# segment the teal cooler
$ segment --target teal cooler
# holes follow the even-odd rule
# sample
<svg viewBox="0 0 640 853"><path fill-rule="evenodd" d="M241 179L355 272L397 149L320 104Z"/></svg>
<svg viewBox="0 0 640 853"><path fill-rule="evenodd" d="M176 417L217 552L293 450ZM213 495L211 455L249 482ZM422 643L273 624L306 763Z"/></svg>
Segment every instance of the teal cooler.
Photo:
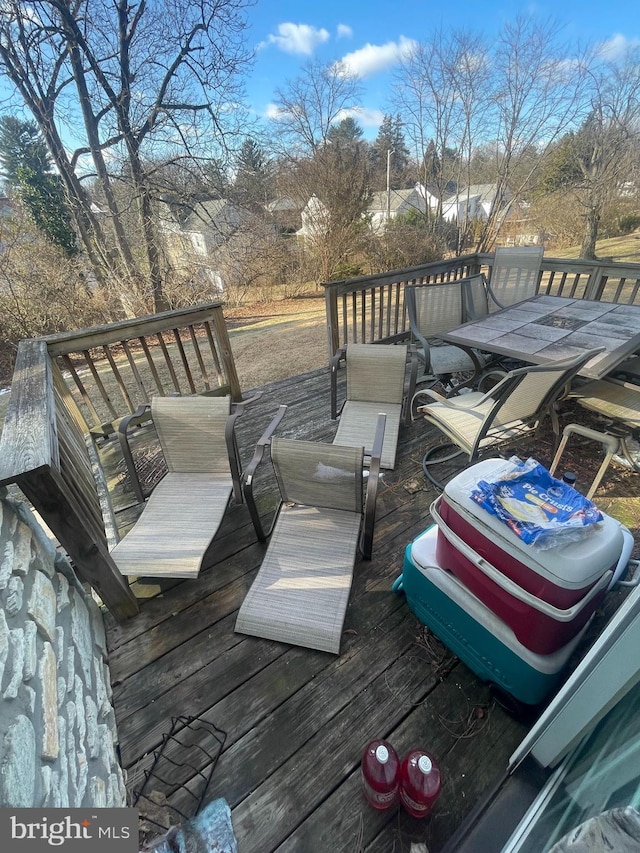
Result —
<svg viewBox="0 0 640 853"><path fill-rule="evenodd" d="M584 633L586 626L566 645L550 654L541 655L530 650L519 642L512 629L474 595L452 574L442 569L436 562L437 527L433 525L406 547L402 573L393 584L394 591L404 592L410 609L452 651L484 681L496 685L522 703L536 705L543 701L562 681L564 668Z"/></svg>

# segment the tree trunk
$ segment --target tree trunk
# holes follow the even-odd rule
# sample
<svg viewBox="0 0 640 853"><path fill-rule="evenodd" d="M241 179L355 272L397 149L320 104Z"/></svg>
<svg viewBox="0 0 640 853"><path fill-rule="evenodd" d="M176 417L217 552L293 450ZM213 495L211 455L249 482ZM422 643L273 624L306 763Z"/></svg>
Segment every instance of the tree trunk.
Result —
<svg viewBox="0 0 640 853"><path fill-rule="evenodd" d="M586 216L585 228L580 253L580 257L587 260L596 260L596 244L598 233L600 214L600 209L591 207Z"/></svg>

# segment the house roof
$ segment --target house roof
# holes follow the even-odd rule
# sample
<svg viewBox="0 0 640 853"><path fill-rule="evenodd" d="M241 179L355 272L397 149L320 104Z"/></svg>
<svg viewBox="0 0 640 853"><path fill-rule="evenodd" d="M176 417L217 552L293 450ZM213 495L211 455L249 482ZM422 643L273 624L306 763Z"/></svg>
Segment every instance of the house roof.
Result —
<svg viewBox="0 0 640 853"><path fill-rule="evenodd" d="M402 207L406 203L420 209L418 202L423 198L419 192L414 188L408 189L392 189L388 195L387 191L374 192L369 207L370 212L382 211L386 212L388 203L391 211L396 211Z"/></svg>
<svg viewBox="0 0 640 853"><path fill-rule="evenodd" d="M230 214L234 213L238 213L238 209L226 199L213 199L202 202L198 202L189 213L183 223L183 229L191 231L202 231L210 228L212 224L222 219L227 220Z"/></svg>
<svg viewBox="0 0 640 853"><path fill-rule="evenodd" d="M266 210L272 213L276 212L295 211L300 211L300 204L288 197L280 197L269 202L266 206Z"/></svg>
<svg viewBox="0 0 640 853"><path fill-rule="evenodd" d="M493 184L485 184L471 185L461 188L455 193L446 199L446 201L453 202L459 199L466 199L467 197L476 199L481 203L492 203L497 193L497 186L494 182ZM509 198L510 194L507 189L504 194Z"/></svg>

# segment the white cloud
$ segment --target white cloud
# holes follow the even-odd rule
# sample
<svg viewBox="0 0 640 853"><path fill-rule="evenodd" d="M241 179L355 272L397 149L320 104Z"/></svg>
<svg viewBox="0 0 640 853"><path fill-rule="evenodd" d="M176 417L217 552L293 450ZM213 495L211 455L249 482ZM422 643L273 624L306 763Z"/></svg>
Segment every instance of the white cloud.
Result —
<svg viewBox="0 0 640 853"><path fill-rule="evenodd" d="M351 38L353 34L352 28L350 26L343 24L338 24L337 29L337 38Z"/></svg>
<svg viewBox="0 0 640 853"><path fill-rule="evenodd" d="M347 54L342 58L341 62L348 73L363 78L384 70L399 62L402 58L408 56L417 45L414 40L401 36L398 42L389 42L383 45L376 45L366 44L363 48Z"/></svg>
<svg viewBox="0 0 640 853"><path fill-rule="evenodd" d="M605 60L614 62L625 58L630 51L640 46L640 39L636 38L630 39L618 33L602 43L598 46L598 53L601 58Z"/></svg>
<svg viewBox="0 0 640 853"><path fill-rule="evenodd" d="M336 118L337 123L348 117L352 118L360 124L364 128L378 128L384 119L384 113L378 109L373 109L356 107L349 109L341 110Z"/></svg>
<svg viewBox="0 0 640 853"><path fill-rule="evenodd" d="M285 115L285 111L284 111L277 105L273 103L269 103L265 109L264 115L268 119L275 120L279 120Z"/></svg>
<svg viewBox="0 0 640 853"><path fill-rule="evenodd" d="M259 46L263 47L267 44L274 44L283 52L294 54L311 55L317 46L327 41L331 36L325 28L318 29L312 26L304 24L295 24L288 22L278 25L278 34L269 34L268 39Z"/></svg>

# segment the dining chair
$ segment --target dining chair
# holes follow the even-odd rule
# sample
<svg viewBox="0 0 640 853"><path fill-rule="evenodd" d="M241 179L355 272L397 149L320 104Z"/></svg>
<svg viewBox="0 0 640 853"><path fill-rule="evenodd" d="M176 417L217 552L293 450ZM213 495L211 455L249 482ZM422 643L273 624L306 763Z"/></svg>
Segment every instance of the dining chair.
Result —
<svg viewBox="0 0 640 853"><path fill-rule="evenodd" d="M356 557L359 548L364 559L371 559L381 453L385 427L385 414L378 415L368 472L364 468L364 448L282 438L272 434L287 408L283 405L259 442L244 479L244 495L258 539L263 542L270 538L260 569L240 608L235 626L237 632L338 654ZM254 494L255 473L269 449L279 503L270 526L265 530Z"/></svg>
<svg viewBox="0 0 640 853"><path fill-rule="evenodd" d="M509 372L491 390L484 394L478 391L447 399L429 388L417 393L432 398L433 402L418 407L418 411L447 437L448 441L428 448L423 459L423 470L428 480L442 490L443 485L431 472L430 467L451 460L462 453L467 455L469 465L488 452L496 453L504 446L535 431L548 414L558 443L559 439L559 421L554 405L583 365L602 349L595 349L576 356L540 365L529 365ZM451 446L456 448L452 453L434 458L436 454Z"/></svg>
<svg viewBox="0 0 640 853"><path fill-rule="evenodd" d="M439 382L446 385L452 384L453 376L458 374L457 388L474 384L488 360L480 351L443 343L438 336L471 320L479 319L487 315L488 309L485 277L482 273L468 277L448 282L404 286L404 296L412 337L417 342L420 373L417 378L417 385L428 381L432 384ZM460 377L471 372L472 376Z"/></svg>
<svg viewBox="0 0 640 853"><path fill-rule="evenodd" d="M410 404L414 393L418 366L418 360L415 348L406 345L364 344L352 343L337 351L331 363L331 420L338 420L338 427L334 439L335 445L365 447L366 457L373 445L379 412L386 414L386 425L381 456L381 468L390 469L394 468L401 423L408 424L411 419ZM338 407L338 378L342 363L346 363L346 394L342 405Z"/></svg>
<svg viewBox="0 0 640 853"><path fill-rule="evenodd" d="M603 433L586 428L580 424L568 424L563 431L563 442L559 448L553 463L555 468L571 434L575 433L600 444L605 450L605 455L587 496L592 497L611 461L617 456L624 460L632 470L640 472L640 458L638 452L632 449L631 442L640 436L640 386L620 379L606 378L585 383L572 390L569 396L585 409L596 414L603 420Z"/></svg>
<svg viewBox="0 0 640 853"><path fill-rule="evenodd" d="M489 311L493 312L536 295L540 277L540 269L544 251L544 247L500 247L495 250L494 262L488 283Z"/></svg>
<svg viewBox="0 0 640 853"><path fill-rule="evenodd" d="M242 404L232 406L230 397L185 396L181 397L154 397L146 414L153 422L168 472L152 492L134 526L110 552L123 575L149 577L196 578L202 566L202 560L222 521L232 494L236 503L242 503L241 470L235 436L235 422L244 409ZM137 483L136 494L143 494L133 465L129 471ZM128 422L123 421L120 426L126 438Z"/></svg>

